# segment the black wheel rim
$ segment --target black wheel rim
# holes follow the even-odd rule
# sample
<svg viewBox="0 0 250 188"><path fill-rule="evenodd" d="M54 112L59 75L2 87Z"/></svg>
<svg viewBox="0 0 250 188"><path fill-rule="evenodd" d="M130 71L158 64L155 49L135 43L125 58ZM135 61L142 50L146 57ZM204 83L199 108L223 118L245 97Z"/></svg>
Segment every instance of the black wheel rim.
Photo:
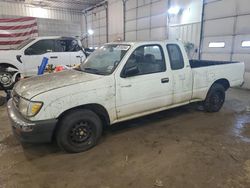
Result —
<svg viewBox="0 0 250 188"><path fill-rule="evenodd" d="M211 98L211 101L210 101L214 109L220 109L222 106L224 102L224 98L222 93L218 91L214 93Z"/></svg>
<svg viewBox="0 0 250 188"><path fill-rule="evenodd" d="M76 145L88 144L91 143L91 139L94 133L93 129L92 128L91 123L87 121L81 121L74 124L69 131L68 138L71 144Z"/></svg>

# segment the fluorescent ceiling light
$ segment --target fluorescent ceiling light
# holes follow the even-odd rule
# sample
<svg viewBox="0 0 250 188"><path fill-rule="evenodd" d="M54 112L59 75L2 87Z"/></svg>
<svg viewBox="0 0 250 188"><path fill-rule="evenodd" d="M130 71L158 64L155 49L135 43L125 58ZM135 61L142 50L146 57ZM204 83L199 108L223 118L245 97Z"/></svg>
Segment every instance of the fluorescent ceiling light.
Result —
<svg viewBox="0 0 250 188"><path fill-rule="evenodd" d="M93 35L94 33L95 32L91 29L89 29L88 32L89 35Z"/></svg>
<svg viewBox="0 0 250 188"><path fill-rule="evenodd" d="M168 9L168 13L172 15L177 15L180 11L181 10L179 6L173 6L175 7L171 7Z"/></svg>
<svg viewBox="0 0 250 188"><path fill-rule="evenodd" d="M210 42L209 44L209 48L224 48L225 46L225 42Z"/></svg>
<svg viewBox="0 0 250 188"><path fill-rule="evenodd" d="M242 43L242 47L250 47L250 41L243 41Z"/></svg>

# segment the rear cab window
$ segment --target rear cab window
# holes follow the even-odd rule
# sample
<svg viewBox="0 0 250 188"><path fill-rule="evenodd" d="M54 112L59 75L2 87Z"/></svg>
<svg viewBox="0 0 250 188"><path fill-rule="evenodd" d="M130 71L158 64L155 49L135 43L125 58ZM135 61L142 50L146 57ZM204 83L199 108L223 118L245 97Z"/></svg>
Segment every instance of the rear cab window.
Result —
<svg viewBox="0 0 250 188"><path fill-rule="evenodd" d="M184 68L184 60L180 47L176 44L168 44L167 46L168 56L169 54L170 65L172 70L178 70Z"/></svg>

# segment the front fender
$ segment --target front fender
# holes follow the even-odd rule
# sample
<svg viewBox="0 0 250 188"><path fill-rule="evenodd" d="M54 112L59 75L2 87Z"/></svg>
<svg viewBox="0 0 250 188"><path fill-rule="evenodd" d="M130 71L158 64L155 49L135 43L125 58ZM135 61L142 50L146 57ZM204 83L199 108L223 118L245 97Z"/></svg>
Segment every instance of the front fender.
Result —
<svg viewBox="0 0 250 188"><path fill-rule="evenodd" d="M46 100L43 107L39 113L34 117L31 119L35 121L50 119L57 119L60 115L69 110L78 107L90 104L97 104L105 108L108 113L110 120L111 124L115 119L116 121L115 99L115 90L114 86L109 86L111 87L107 87L89 90L88 91L84 91L72 89L76 93L71 93L65 96L59 97L57 96L61 96L63 92L64 93L69 92L64 89L59 89L51 91L45 93L41 96L39 95L33 98L32 97L32 101L43 101L46 97ZM70 89L65 88L69 91Z"/></svg>

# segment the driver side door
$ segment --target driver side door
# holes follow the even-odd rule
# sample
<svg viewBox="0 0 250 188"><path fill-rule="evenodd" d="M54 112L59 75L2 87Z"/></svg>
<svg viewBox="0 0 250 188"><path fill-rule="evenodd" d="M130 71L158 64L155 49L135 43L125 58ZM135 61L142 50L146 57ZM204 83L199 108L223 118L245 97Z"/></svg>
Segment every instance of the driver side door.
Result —
<svg viewBox="0 0 250 188"><path fill-rule="evenodd" d="M163 51L162 46L158 45L145 45L138 48L132 53L124 67L120 76L116 75L116 106L118 119L125 118L131 116L137 116L141 114L145 114L150 111L158 109L172 104L172 78L171 71L166 70L166 66L165 59Z"/></svg>

